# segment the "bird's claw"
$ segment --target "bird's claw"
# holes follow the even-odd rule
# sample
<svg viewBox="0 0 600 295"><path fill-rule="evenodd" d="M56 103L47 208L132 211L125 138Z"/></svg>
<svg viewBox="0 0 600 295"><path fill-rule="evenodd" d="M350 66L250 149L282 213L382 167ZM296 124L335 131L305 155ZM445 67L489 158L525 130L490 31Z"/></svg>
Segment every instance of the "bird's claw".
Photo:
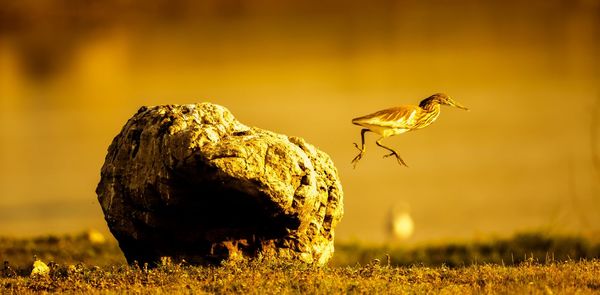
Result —
<svg viewBox="0 0 600 295"><path fill-rule="evenodd" d="M364 153L364 150L360 150L362 151L351 161L351 164L353 164L353 168L355 169L357 164L362 157Z"/></svg>
<svg viewBox="0 0 600 295"><path fill-rule="evenodd" d="M357 164L362 157L365 151L364 146L363 144L363 148L359 148L358 144L357 143L353 143L356 148L360 151L358 155L351 161L351 165L352 164L354 169L355 169Z"/></svg>
<svg viewBox="0 0 600 295"><path fill-rule="evenodd" d="M396 152L391 152L390 154L384 155L384 158L386 158L391 156L395 156L400 165L404 165L404 166L408 167L408 166Z"/></svg>
<svg viewBox="0 0 600 295"><path fill-rule="evenodd" d="M359 161L362 157L362 153L358 154L351 162L352 165L353 163L353 168L356 168L356 166Z"/></svg>

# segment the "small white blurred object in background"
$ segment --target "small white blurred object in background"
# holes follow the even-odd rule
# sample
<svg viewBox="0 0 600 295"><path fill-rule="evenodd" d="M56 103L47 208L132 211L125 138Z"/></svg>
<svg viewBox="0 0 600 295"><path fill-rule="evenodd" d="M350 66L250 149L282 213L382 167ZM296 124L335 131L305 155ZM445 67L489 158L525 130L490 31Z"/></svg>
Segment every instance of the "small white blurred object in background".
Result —
<svg viewBox="0 0 600 295"><path fill-rule="evenodd" d="M409 239L413 235L414 229L414 222L410 214L410 207L408 203L404 202L399 202L392 205L389 211L386 223L386 228L388 240L394 242L403 241Z"/></svg>

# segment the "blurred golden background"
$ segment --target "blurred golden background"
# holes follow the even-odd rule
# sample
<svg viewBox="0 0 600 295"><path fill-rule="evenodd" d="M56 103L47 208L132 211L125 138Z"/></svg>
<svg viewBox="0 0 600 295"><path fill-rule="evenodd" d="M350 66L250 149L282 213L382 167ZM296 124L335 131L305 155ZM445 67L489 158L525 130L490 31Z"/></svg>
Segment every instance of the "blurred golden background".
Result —
<svg viewBox="0 0 600 295"><path fill-rule="evenodd" d="M600 231L600 0L475 1L282 1L267 0L155 1L151 4L129 0L89 1L49 0L2 1L0 8L0 235L24 236L79 231L88 227L108 232L94 192L108 145L129 117L142 105L179 104L208 101L226 106L245 124L304 138L330 155L338 167L345 191L345 216L337 230L337 238L379 242L386 241L391 208L404 208L402 227L412 229L406 238L411 242L511 234L516 231L537 230L591 235ZM360 127L351 125L350 119L399 104L415 104L435 92L445 92L473 111L444 108L438 121L426 129L388 139L384 142L397 149L410 168L401 167L374 144L375 135L367 134L367 153L355 171L349 163L357 152L352 143L360 141Z"/></svg>

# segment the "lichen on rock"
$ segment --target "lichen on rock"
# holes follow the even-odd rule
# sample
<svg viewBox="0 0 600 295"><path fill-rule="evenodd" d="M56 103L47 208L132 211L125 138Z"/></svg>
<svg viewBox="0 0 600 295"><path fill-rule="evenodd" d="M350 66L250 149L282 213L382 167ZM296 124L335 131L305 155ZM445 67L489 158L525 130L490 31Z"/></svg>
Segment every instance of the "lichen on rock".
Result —
<svg viewBox="0 0 600 295"><path fill-rule="evenodd" d="M290 137L242 124L224 107L209 103L198 104L142 107L126 124L110 145L101 173L101 179L96 191L108 225L129 262L159 262L162 257L202 264L219 262L223 260L243 260L257 257L303 261L310 264L324 265L333 254L334 228L343 216L343 192L336 168L328 155L298 137Z"/></svg>

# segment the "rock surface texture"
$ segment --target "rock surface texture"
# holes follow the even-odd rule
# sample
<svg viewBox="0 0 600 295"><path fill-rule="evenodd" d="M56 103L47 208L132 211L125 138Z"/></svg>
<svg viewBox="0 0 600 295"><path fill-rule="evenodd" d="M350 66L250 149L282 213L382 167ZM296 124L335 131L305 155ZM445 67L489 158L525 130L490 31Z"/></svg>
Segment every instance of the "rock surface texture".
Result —
<svg viewBox="0 0 600 295"><path fill-rule="evenodd" d="M243 125L224 107L208 103L195 104L143 107L129 120L110 145L101 173L101 179L96 191L108 225L129 262L137 261L154 263L165 257L197 264L218 263L224 260L241 260L258 257L300 261L323 266L334 252L334 228L343 216L343 194L336 168L328 155L301 139Z"/></svg>

